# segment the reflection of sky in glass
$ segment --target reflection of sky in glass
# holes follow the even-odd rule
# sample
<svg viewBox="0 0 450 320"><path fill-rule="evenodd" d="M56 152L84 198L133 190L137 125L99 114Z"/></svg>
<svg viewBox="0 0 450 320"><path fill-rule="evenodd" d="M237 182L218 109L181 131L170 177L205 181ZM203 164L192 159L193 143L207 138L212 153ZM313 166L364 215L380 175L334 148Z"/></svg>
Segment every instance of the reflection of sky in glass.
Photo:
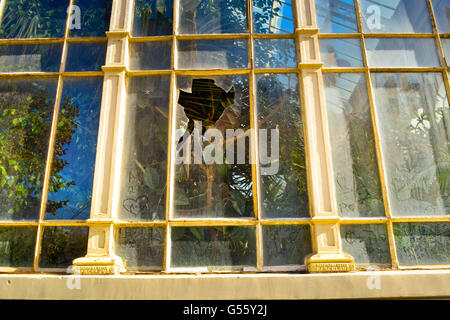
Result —
<svg viewBox="0 0 450 320"><path fill-rule="evenodd" d="M290 0L282 1L272 0L274 1L265 1L266 5L263 7L259 7L257 1L254 1L253 6L254 33L273 33L277 34L284 33L293 33L294 31L293 15L292 8L292 4Z"/></svg>
<svg viewBox="0 0 450 320"><path fill-rule="evenodd" d="M436 67L440 65L434 38L423 38L419 39L413 38L371 38L365 40L369 67Z"/></svg>
<svg viewBox="0 0 450 320"><path fill-rule="evenodd" d="M170 41L158 42L160 41L154 41L150 42L138 42L130 44L130 70L158 70L171 69L171 54L172 42Z"/></svg>
<svg viewBox="0 0 450 320"><path fill-rule="evenodd" d="M441 39L445 56L446 62L447 60L447 65L450 66L450 39Z"/></svg>
<svg viewBox="0 0 450 320"><path fill-rule="evenodd" d="M426 0L360 0L363 26L365 32L380 33L431 33L432 29ZM381 15L378 20L377 14Z"/></svg>
<svg viewBox="0 0 450 320"><path fill-rule="evenodd" d="M437 26L439 33L450 33L450 1L446 0L432 0L433 8Z"/></svg>
<svg viewBox="0 0 450 320"><path fill-rule="evenodd" d="M255 68L281 68L296 67L297 60L296 57L296 52L295 43L293 39L254 39L255 57Z"/></svg>
<svg viewBox="0 0 450 320"><path fill-rule="evenodd" d="M59 123L61 123L61 115L65 109L63 106L65 98L71 98L72 105L79 105L79 115L75 121L77 126L72 136L70 143L63 146L67 153L60 158L68 163L59 173L62 177L63 181L68 182L72 181L76 184L61 189L56 192L49 192L48 199L53 202L59 202L69 200L67 204L56 210L56 215L50 212L47 212L46 219L87 219L89 216L93 177L94 171L96 150L97 136L102 88L102 78L94 77L96 78L74 78L64 80ZM49 205L47 205L47 211L49 210Z"/></svg>
<svg viewBox="0 0 450 320"><path fill-rule="evenodd" d="M361 51L360 40L358 39L320 39L320 48L322 60L324 63L324 67L363 67L363 60Z"/></svg>
<svg viewBox="0 0 450 320"><path fill-rule="evenodd" d="M315 1L318 25L321 33L356 33L358 30L356 19L354 1L352 0L343 0L339 1L333 0L317 0Z"/></svg>
<svg viewBox="0 0 450 320"><path fill-rule="evenodd" d="M106 53L107 49L107 42L92 42L90 43L70 43L68 46L68 51L67 60L65 68L66 72L89 71L101 71L101 67L105 64Z"/></svg>
<svg viewBox="0 0 450 320"><path fill-rule="evenodd" d="M217 69L248 68L248 62L247 41L243 40L227 39L223 39L221 40L182 40L178 41L178 56L177 67L181 69Z"/></svg>

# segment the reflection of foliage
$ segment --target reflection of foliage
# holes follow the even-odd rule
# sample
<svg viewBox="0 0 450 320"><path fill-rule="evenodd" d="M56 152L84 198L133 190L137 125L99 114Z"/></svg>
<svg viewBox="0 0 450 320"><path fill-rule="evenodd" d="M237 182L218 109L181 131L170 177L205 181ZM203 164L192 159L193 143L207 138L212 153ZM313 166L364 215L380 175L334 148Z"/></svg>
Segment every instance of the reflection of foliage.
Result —
<svg viewBox="0 0 450 320"><path fill-rule="evenodd" d="M287 26L288 30L283 29L275 26L273 22L279 19L285 23L292 19L289 17L282 17L282 7L289 6L287 7L292 7L291 1L267 0L253 0L253 4L254 8L259 8L253 11L253 17L254 29L256 33L288 33L293 32L293 23L291 20Z"/></svg>
<svg viewBox="0 0 450 320"><path fill-rule="evenodd" d="M296 57L296 51L295 44L293 39L254 39L255 57L255 67L258 68L287 68L285 67L295 68L297 60Z"/></svg>
<svg viewBox="0 0 450 320"><path fill-rule="evenodd" d="M173 264L175 267L190 266L255 266L256 262L256 248L255 231L253 227L194 227L188 228L174 227L172 230L173 249L172 247Z"/></svg>
<svg viewBox="0 0 450 320"><path fill-rule="evenodd" d="M135 18L133 30L133 36L143 36L150 35L154 36L159 35L171 35L172 31L173 17L172 12L173 0L135 0Z"/></svg>
<svg viewBox="0 0 450 320"><path fill-rule="evenodd" d="M180 4L182 11L180 26L182 33L196 34L215 33L238 33L246 31L246 1L228 0L182 0Z"/></svg>
<svg viewBox="0 0 450 320"><path fill-rule="evenodd" d="M357 74L328 74L325 78L325 83L327 87L328 105L328 115L330 126L332 148L339 212L340 216L384 216L384 211L382 193L378 170L375 142L372 125L372 121L368 101L367 87L364 76Z"/></svg>
<svg viewBox="0 0 450 320"><path fill-rule="evenodd" d="M389 114L389 121L383 116L380 127L384 128L382 137L386 150L384 159L387 164L387 175L391 192L391 204L394 214L412 215L435 214L446 214L450 205L450 157L448 140L450 127L448 123L449 119L449 107L442 78L438 78L433 72L424 74L377 74L375 79L378 91L376 97L378 103L377 108ZM390 110L384 109L387 104Z"/></svg>
<svg viewBox="0 0 450 320"><path fill-rule="evenodd" d="M0 100L1 113L0 122L0 183L4 209L3 216L14 219L35 216L38 210L45 169L49 134L52 121L54 93L42 88L35 87L29 91L10 91L1 95ZM70 99L67 99L63 108L68 112L61 115L58 124L61 135L57 138L55 146L55 160L48 190L56 191L71 184L70 180L65 182L59 172L68 164L60 157L64 155L63 146L70 143L73 132L73 122L78 112L78 107L71 104ZM63 206L64 202L50 204L55 208Z"/></svg>
<svg viewBox="0 0 450 320"><path fill-rule="evenodd" d="M81 29L73 29L70 31L70 35L76 37L86 37L105 36L105 31L109 30L111 8L112 6L112 0L75 0L74 5L80 6L81 16Z"/></svg>
<svg viewBox="0 0 450 320"><path fill-rule="evenodd" d="M72 260L86 255L87 249L88 231L88 227L45 227L43 235L39 266L44 268L49 267L57 268L58 267L67 267L72 264Z"/></svg>
<svg viewBox="0 0 450 320"><path fill-rule="evenodd" d="M79 105L72 105L71 98L66 97L62 106L57 125L57 133L55 141L54 154L51 170L51 174L49 188L49 192L56 192L62 189L66 189L71 186L75 185L75 181L65 181L65 180L61 173L66 165L69 165L68 161L63 159L68 150L63 147L71 144L72 137L78 127L76 120L79 116ZM58 211L69 203L69 199L58 201L53 201L49 199L48 201L46 211L56 215Z"/></svg>
<svg viewBox="0 0 450 320"><path fill-rule="evenodd" d="M283 75L269 74L259 77L257 85L258 111L258 119L260 128L271 129L279 128L279 150L280 154L279 165L279 170L277 174L262 177L262 194L263 206L268 214L279 217L288 217L309 216L307 193L307 181L305 161L305 148L299 98L297 78L290 75ZM268 139L268 149L272 143L271 139Z"/></svg>
<svg viewBox="0 0 450 320"><path fill-rule="evenodd" d="M0 38L42 38L63 37L67 15L67 8L70 1L52 0L29 1L17 0L7 0L1 24L0 33Z"/></svg>
<svg viewBox="0 0 450 320"><path fill-rule="evenodd" d="M401 265L417 265L450 264L450 228L448 223L400 223L394 225L394 232L396 240L398 258Z"/></svg>
<svg viewBox="0 0 450 320"><path fill-rule="evenodd" d="M32 267L33 262L37 229L36 227L20 227L18 228L0 227L0 266L21 267Z"/></svg>
<svg viewBox="0 0 450 320"><path fill-rule="evenodd" d="M41 0L37 1L7 0L6 5L1 24L0 33L0 38L49 38L62 37L64 34L67 16L67 9L69 6L69 0ZM94 36L104 36L109 27L110 15L112 0L77 0L73 3L81 8L81 22L80 29L71 29L71 36L79 37Z"/></svg>

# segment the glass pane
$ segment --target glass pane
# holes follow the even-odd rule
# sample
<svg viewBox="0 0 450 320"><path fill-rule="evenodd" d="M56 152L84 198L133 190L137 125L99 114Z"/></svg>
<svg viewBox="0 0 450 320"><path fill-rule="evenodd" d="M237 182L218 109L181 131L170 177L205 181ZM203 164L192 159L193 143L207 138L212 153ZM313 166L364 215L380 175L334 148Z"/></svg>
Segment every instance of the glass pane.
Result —
<svg viewBox="0 0 450 320"><path fill-rule="evenodd" d="M249 89L247 76L218 76L207 78L178 77L177 82L179 93L176 114L177 143L176 147L177 153L175 173L175 216L188 218L199 217L253 217L252 171L249 159L250 148L249 141L250 116L249 111Z"/></svg>
<svg viewBox="0 0 450 320"><path fill-rule="evenodd" d="M293 226L263 226L263 247L264 265L268 266L306 265L306 256L312 253L311 235L309 226L297 225Z"/></svg>
<svg viewBox="0 0 450 320"><path fill-rule="evenodd" d="M398 223L394 224L394 230L397 253L400 265L450 265L450 224L442 222L440 223Z"/></svg>
<svg viewBox="0 0 450 320"><path fill-rule="evenodd" d="M179 29L180 34L210 34L233 33L245 33L247 28L246 9L246 1L224 0L217 0L213 1L207 0L180 0L180 24Z"/></svg>
<svg viewBox="0 0 450 320"><path fill-rule="evenodd" d="M125 141L123 152L120 203L119 218L133 220L146 220L165 219L166 209L166 184L168 145L169 108L170 80L168 76L150 76L148 77L134 77L129 80L127 99L127 104L124 141Z"/></svg>
<svg viewBox="0 0 450 320"><path fill-rule="evenodd" d="M171 232L172 246L171 267L224 267L233 267L256 266L256 244L255 227L174 227Z"/></svg>
<svg viewBox="0 0 450 320"><path fill-rule="evenodd" d="M0 72L58 72L61 62L62 44L14 44L12 45L4 45L0 46Z"/></svg>
<svg viewBox="0 0 450 320"><path fill-rule="evenodd" d="M439 33L450 33L450 2L447 0L432 0L433 8L437 26Z"/></svg>
<svg viewBox="0 0 450 320"><path fill-rule="evenodd" d="M272 33L276 34L289 33L294 33L294 23L292 9L292 1L290 0L281 1L277 0L253 0L253 13L254 33Z"/></svg>
<svg viewBox="0 0 450 320"><path fill-rule="evenodd" d="M368 63L369 67L436 67L440 66L435 40L432 38L420 38L372 38L370 39L365 39Z"/></svg>
<svg viewBox="0 0 450 320"><path fill-rule="evenodd" d="M131 43L130 48L130 70L158 70L171 69L172 42L166 41L164 42L145 42Z"/></svg>
<svg viewBox="0 0 450 320"><path fill-rule="evenodd" d="M445 58L447 66L450 66L450 39L441 39L443 47Z"/></svg>
<svg viewBox="0 0 450 320"><path fill-rule="evenodd" d="M449 106L441 73L372 73L372 78L378 127L379 127L381 148L385 172L387 188L391 211L394 216L443 215L450 213L450 179L449 169L450 158L449 147L450 121Z"/></svg>
<svg viewBox="0 0 450 320"><path fill-rule="evenodd" d="M122 258L123 258L126 268L135 268L144 270L148 269L161 270L163 265L164 254L165 232L164 228L120 228L118 231L118 241L116 245L116 254Z"/></svg>
<svg viewBox="0 0 450 320"><path fill-rule="evenodd" d="M96 43L68 43L68 52L66 66L66 72L89 71L102 71L101 67L105 65L105 61L107 48L107 42L100 42Z"/></svg>
<svg viewBox="0 0 450 320"><path fill-rule="evenodd" d="M45 219L89 219L93 178L94 173L98 130L99 123L103 78L97 77L89 78L66 78L63 82L63 87L53 159Z"/></svg>
<svg viewBox="0 0 450 320"><path fill-rule="evenodd" d="M296 68L297 64L296 49L294 39L254 39L255 61L255 68Z"/></svg>
<svg viewBox="0 0 450 320"><path fill-rule="evenodd" d="M324 74L325 89L327 105L327 113L330 136L334 174L339 215L345 217L359 217L384 216L384 208L378 169L376 149L368 93L364 74L334 73Z"/></svg>
<svg viewBox="0 0 450 320"><path fill-rule="evenodd" d="M74 0L72 14L72 19L70 27L70 37L105 37L105 32L109 30L111 14L112 0Z"/></svg>
<svg viewBox="0 0 450 320"><path fill-rule="evenodd" d="M432 29L429 12L426 0L359 0L362 16L363 28L365 32L374 33L432 33Z"/></svg>
<svg viewBox="0 0 450 320"><path fill-rule="evenodd" d="M35 249L37 232L37 227L6 227L2 226L0 229L0 267L32 267L34 258Z"/></svg>
<svg viewBox="0 0 450 320"><path fill-rule="evenodd" d="M50 132L52 121L57 82L57 78L50 78L40 79L22 79L0 80L0 202L0 220L28 220L36 219L39 215L41 196L47 156Z"/></svg>
<svg viewBox="0 0 450 320"><path fill-rule="evenodd" d="M259 147L261 171L261 187L262 217L267 218L309 217L307 190L307 181L305 161L305 151L298 85L298 79L296 74L258 74L256 78L257 84L257 103L259 130Z"/></svg>
<svg viewBox="0 0 450 320"><path fill-rule="evenodd" d="M87 252L88 235L89 227L44 227L39 263L39 267L44 268L66 268L72 265L73 260L85 256Z"/></svg>
<svg viewBox="0 0 450 320"><path fill-rule="evenodd" d="M188 40L178 41L178 59L177 64L179 69L223 69L244 68L248 68L247 40L241 40L225 39L223 40Z"/></svg>
<svg viewBox="0 0 450 320"><path fill-rule="evenodd" d="M344 39L320 39L320 45L321 57L325 67L364 67L362 54L360 39Z"/></svg>
<svg viewBox="0 0 450 320"><path fill-rule="evenodd" d="M368 265L372 264L379 265L391 265L390 251L386 227L384 224L371 224L369 225L341 225L341 231L343 251L353 256L357 265Z"/></svg>
<svg viewBox="0 0 450 320"><path fill-rule="evenodd" d="M317 18L317 22L321 33L357 33L358 29L355 12L354 0L342 0L338 1L334 0L315 0Z"/></svg>
<svg viewBox="0 0 450 320"><path fill-rule="evenodd" d="M67 16L67 9L69 5L69 0L42 0L38 1L26 0L6 0L6 4L3 13L0 28L0 38L55 38L64 36Z"/></svg>
<svg viewBox="0 0 450 320"><path fill-rule="evenodd" d="M135 0L134 8L133 36L137 37L140 36L149 36L172 35L173 13L173 0Z"/></svg>

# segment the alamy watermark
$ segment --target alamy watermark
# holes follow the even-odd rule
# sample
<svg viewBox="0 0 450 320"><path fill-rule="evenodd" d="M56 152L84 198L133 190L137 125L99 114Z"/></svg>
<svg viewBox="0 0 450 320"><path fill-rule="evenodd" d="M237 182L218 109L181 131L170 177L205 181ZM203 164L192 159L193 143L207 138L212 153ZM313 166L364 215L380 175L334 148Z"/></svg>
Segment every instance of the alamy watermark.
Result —
<svg viewBox="0 0 450 320"><path fill-rule="evenodd" d="M72 5L72 7L68 7L67 9L67 13L70 14L70 22L69 29L72 30L77 29L75 30L80 30L81 28L81 11L80 7L76 5Z"/></svg>
<svg viewBox="0 0 450 320"><path fill-rule="evenodd" d="M370 290L381 290L381 274L376 271L379 271L381 269L377 266L371 266L367 268L367 271L371 271L371 275L367 278L366 283L367 288Z"/></svg>
<svg viewBox="0 0 450 320"><path fill-rule="evenodd" d="M367 8L366 13L367 14L366 23L367 27L371 30L381 30L383 26L381 23L381 10L380 6L376 5L372 5Z"/></svg>
<svg viewBox="0 0 450 320"><path fill-rule="evenodd" d="M66 269L66 273L70 274L71 275L67 277L66 282L66 287L70 290L80 290L81 288L81 277L79 272L76 268L74 273L73 270L73 266L71 265Z"/></svg>

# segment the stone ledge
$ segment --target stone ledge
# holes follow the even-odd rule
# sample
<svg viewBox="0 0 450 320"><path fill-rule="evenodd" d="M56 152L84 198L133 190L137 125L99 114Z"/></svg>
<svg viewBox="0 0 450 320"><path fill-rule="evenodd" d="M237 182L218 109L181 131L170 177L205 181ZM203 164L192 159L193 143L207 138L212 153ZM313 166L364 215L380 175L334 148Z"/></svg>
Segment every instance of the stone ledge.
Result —
<svg viewBox="0 0 450 320"><path fill-rule="evenodd" d="M8 274L0 274L0 299L70 299L81 300L94 299L117 300L121 299L178 300L186 299L190 300L257 299L350 299L409 298L437 298L450 297L450 270L421 270L419 271L381 271L326 274L255 274L203 275L146 275L90 276L63 275L33 274L14 275Z"/></svg>

